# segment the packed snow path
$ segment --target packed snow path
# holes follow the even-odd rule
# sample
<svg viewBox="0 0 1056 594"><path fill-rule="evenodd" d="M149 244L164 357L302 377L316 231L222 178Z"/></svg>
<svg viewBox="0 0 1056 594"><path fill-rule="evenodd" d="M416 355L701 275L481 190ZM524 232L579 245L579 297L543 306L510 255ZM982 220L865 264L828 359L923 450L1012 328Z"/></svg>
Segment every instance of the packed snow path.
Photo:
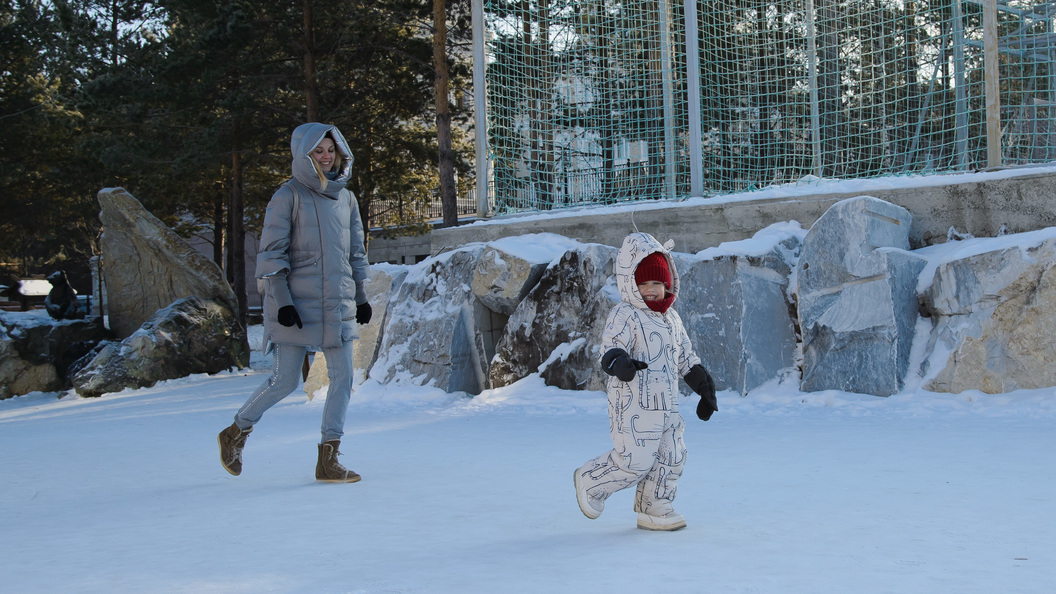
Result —
<svg viewBox="0 0 1056 594"><path fill-rule="evenodd" d="M313 479L322 394L310 402L300 390L270 411L248 439L243 476L231 477L219 465L215 436L266 374L259 359L252 371L193 377L95 399L39 393L0 402L0 519L4 543L0 574L8 592L643 592L1049 592L1056 581L1056 480L1054 469L1056 391L945 395L910 390L888 399L837 392L801 393L792 385L767 385L744 398L720 392L720 410L707 424L687 416L688 461L676 502L689 527L673 534L636 530L631 489L612 496L599 520L587 520L576 507L571 470L611 446L603 393L548 389L535 377L469 400L430 388L385 387L369 381L358 387L349 410L341 461L364 476L361 484L317 484Z"/></svg>

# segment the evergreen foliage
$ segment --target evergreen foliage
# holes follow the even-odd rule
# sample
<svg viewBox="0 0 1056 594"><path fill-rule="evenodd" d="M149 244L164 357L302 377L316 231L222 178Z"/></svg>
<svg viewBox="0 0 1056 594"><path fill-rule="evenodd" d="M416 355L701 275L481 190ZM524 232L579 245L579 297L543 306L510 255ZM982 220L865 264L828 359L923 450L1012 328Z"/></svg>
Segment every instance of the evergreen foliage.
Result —
<svg viewBox="0 0 1056 594"><path fill-rule="evenodd" d="M15 0L0 7L0 49L5 61L0 75L0 187L5 197L0 225L0 259L7 272L21 276L48 272L62 263L81 268L96 249L99 230L97 192L104 187L124 186L153 213L186 237L199 236L222 239L213 252L239 294L240 264L236 256L244 234L256 234L270 195L289 174L289 134L295 126L306 121L306 88L317 94L319 120L337 125L349 141L355 158L349 187L358 197L365 225L421 230L426 204L434 202L439 190L431 38L432 1L420 0L354 0L342 3L282 2L275 0L159 0L148 2L121 0ZM468 43L469 23L452 10L449 48ZM469 53L452 52L450 65L455 85L464 85ZM456 133L457 168L468 173L471 152L465 138ZM305 78L305 52L314 57L314 85ZM305 11L312 16L311 46L306 46ZM465 122L466 114L452 101L453 119Z"/></svg>

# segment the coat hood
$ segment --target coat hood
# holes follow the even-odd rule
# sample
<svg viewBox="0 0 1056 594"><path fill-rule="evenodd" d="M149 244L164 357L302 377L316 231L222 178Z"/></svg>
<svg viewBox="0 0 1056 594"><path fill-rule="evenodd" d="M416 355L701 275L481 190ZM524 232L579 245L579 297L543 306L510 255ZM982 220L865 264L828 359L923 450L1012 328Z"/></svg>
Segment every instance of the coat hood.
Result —
<svg viewBox="0 0 1056 594"><path fill-rule="evenodd" d="M291 140L292 166L292 175L300 183L306 187L334 199L347 184L353 160L353 156L346 140L335 126L314 122L299 125L293 132ZM335 179L321 182L310 154L321 142L328 132L332 136L337 151L343 161Z"/></svg>
<svg viewBox="0 0 1056 594"><path fill-rule="evenodd" d="M673 241L662 244L654 237L646 233L634 233L627 236L617 254L614 269L618 289L623 300L636 308L647 309L645 301L638 290L634 275L638 265L645 257L654 252L662 254L666 259L671 276L671 293L677 297L680 284L680 278L669 250L673 247Z"/></svg>

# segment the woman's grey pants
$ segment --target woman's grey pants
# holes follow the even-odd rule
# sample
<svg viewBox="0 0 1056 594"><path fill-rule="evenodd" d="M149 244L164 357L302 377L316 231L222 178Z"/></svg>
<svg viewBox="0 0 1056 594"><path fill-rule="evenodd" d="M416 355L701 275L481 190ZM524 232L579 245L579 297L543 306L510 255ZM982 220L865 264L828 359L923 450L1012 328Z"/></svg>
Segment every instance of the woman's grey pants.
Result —
<svg viewBox="0 0 1056 594"><path fill-rule="evenodd" d="M274 364L272 374L245 403L235 415L235 424L242 430L248 429L257 423L268 409L290 394L300 385L303 361L307 350L303 345L275 344L274 349ZM320 443L341 439L353 381L353 341L346 341L341 346L324 348L323 353L326 359L329 383L322 419Z"/></svg>

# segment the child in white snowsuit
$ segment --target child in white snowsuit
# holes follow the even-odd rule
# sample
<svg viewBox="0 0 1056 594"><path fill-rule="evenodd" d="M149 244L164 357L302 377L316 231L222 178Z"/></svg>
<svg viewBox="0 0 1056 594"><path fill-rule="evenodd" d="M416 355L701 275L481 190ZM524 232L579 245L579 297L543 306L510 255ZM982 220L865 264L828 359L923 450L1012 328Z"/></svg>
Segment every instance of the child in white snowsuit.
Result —
<svg viewBox="0 0 1056 594"><path fill-rule="evenodd" d="M646 233L634 233L627 237L617 255L614 272L622 300L609 314L601 341L601 363L604 371L611 376L607 385L610 432L615 448L591 460L574 472L574 481L578 504L584 515L591 519L597 518L604 509L604 501L616 491L636 485L637 491L634 501L638 528L650 530L677 530L686 526L684 518L673 509L677 481L685 463L684 424L678 408L678 381L681 376L701 398L697 408L698 417L706 421L717 408L713 381L694 351L679 315L671 307L678 293L679 277L667 247Z"/></svg>

